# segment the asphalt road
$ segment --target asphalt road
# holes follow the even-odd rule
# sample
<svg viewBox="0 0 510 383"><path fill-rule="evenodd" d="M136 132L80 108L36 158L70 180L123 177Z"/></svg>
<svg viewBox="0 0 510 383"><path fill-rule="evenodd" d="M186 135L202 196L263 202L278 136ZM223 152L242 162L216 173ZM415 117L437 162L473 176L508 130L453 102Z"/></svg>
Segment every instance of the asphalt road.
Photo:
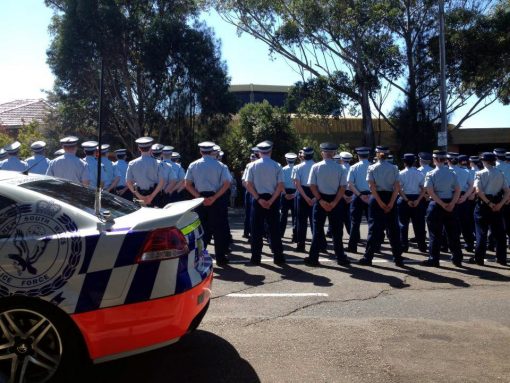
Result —
<svg viewBox="0 0 510 383"><path fill-rule="evenodd" d="M261 267L248 266L249 245L241 236L241 216L233 215L232 225L235 241L230 266L215 269L214 294L209 311L198 331L185 337L177 345L93 367L94 382L237 382L510 382L510 268L504 268L493 262L487 262L485 267L466 265L463 269L452 266L446 254L441 269L426 269L417 264L425 257L413 249L405 256L410 259L404 269L395 267L387 249L372 267L341 267L336 265L330 243L330 256L321 257L321 268L306 267L301 260L305 255L292 252L293 245L286 238L284 244L289 263L282 267L274 265L270 257L264 257ZM362 237L366 237L366 225L362 229ZM360 254L350 254L353 259L359 259Z"/></svg>

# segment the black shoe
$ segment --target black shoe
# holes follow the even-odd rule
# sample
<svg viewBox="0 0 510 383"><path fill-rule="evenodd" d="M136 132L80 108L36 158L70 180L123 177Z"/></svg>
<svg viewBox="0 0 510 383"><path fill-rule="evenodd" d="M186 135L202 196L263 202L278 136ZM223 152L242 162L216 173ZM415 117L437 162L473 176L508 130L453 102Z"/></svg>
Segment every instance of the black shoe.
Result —
<svg viewBox="0 0 510 383"><path fill-rule="evenodd" d="M332 238L333 237L331 232L327 232L326 235L327 238Z"/></svg>
<svg viewBox="0 0 510 383"><path fill-rule="evenodd" d="M247 239L250 238L250 235L245 233L242 235L242 237Z"/></svg>
<svg viewBox="0 0 510 383"><path fill-rule="evenodd" d="M417 239L415 236L414 238L410 238L409 241L409 242L414 243L418 242L417 241Z"/></svg>
<svg viewBox="0 0 510 383"><path fill-rule="evenodd" d="M364 257L362 257L358 262L359 265L370 266L372 266L372 260Z"/></svg>
<svg viewBox="0 0 510 383"><path fill-rule="evenodd" d="M497 263L500 265L504 266L508 266L508 264L506 260L497 260Z"/></svg>
<svg viewBox="0 0 510 383"><path fill-rule="evenodd" d="M225 252L227 254L231 254L232 252L231 248L230 247L226 249Z"/></svg>
<svg viewBox="0 0 510 383"><path fill-rule="evenodd" d="M462 260L452 260L452 264L457 267L462 267Z"/></svg>
<svg viewBox="0 0 510 383"><path fill-rule="evenodd" d="M448 252L448 247L446 246L441 246L440 251L442 252L446 252L444 253Z"/></svg>
<svg viewBox="0 0 510 383"><path fill-rule="evenodd" d="M248 264L248 265L255 266L260 266L261 262L261 260L259 259L250 259L250 260Z"/></svg>
<svg viewBox="0 0 510 383"><path fill-rule="evenodd" d="M427 259L421 263L422 266L429 267L440 267L440 264L438 259L437 261L435 260Z"/></svg>
<svg viewBox="0 0 510 383"><path fill-rule="evenodd" d="M468 261L469 264L476 264L480 266L484 266L484 260L477 259L474 257L470 257Z"/></svg>
<svg viewBox="0 0 510 383"><path fill-rule="evenodd" d="M216 260L216 265L221 267L224 266L228 265L229 264L229 260L226 258L221 258Z"/></svg>
<svg viewBox="0 0 510 383"><path fill-rule="evenodd" d="M403 253L407 253L409 249L409 247L407 246L402 246L401 248L401 252Z"/></svg>
<svg viewBox="0 0 510 383"><path fill-rule="evenodd" d="M424 246L420 246L419 245L418 250L423 253L427 253L428 251L428 249L426 245L422 245Z"/></svg>
<svg viewBox="0 0 510 383"><path fill-rule="evenodd" d="M394 262L397 267L404 267L404 262L403 258L398 258L397 260L396 258Z"/></svg>
<svg viewBox="0 0 510 383"><path fill-rule="evenodd" d="M337 259L337 264L341 266L348 266L352 263L351 262L348 258L340 258L342 259Z"/></svg>
<svg viewBox="0 0 510 383"><path fill-rule="evenodd" d="M464 248L465 251L468 252L472 253L474 252L474 248L473 245L465 245Z"/></svg>
<svg viewBox="0 0 510 383"><path fill-rule="evenodd" d="M328 254L329 254L327 248L326 248L319 250L319 253Z"/></svg>
<svg viewBox="0 0 510 383"><path fill-rule="evenodd" d="M305 257L307 258L304 258L304 264L311 267L316 267L320 266L320 264L317 260L313 260L309 257Z"/></svg>
<svg viewBox="0 0 510 383"><path fill-rule="evenodd" d="M286 261L284 257L282 256L280 257L275 257L273 263L274 261L274 264L278 265L282 265L286 264Z"/></svg>
<svg viewBox="0 0 510 383"><path fill-rule="evenodd" d="M306 252L305 245L303 244L304 245L299 245L297 246L295 251L298 252Z"/></svg>

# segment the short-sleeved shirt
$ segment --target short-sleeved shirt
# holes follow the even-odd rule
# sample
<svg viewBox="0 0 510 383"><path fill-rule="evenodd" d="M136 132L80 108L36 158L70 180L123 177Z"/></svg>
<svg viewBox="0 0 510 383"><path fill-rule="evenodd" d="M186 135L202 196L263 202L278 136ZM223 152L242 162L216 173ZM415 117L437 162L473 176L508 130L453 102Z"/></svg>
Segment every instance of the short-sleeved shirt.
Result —
<svg viewBox="0 0 510 383"><path fill-rule="evenodd" d="M293 172L292 179L300 182L301 186L309 186L308 182L310 173L312 166L316 163L312 160L305 160L304 162L294 166Z"/></svg>
<svg viewBox="0 0 510 383"><path fill-rule="evenodd" d="M292 174L294 170L294 165L288 165L284 167L283 166L282 170L284 178L284 185L285 189L295 189L295 186L292 180Z"/></svg>
<svg viewBox="0 0 510 383"><path fill-rule="evenodd" d="M471 187L472 183L470 175L469 170L456 165L452 168L449 169L453 171L456 176L459 183L460 188L462 192L465 192Z"/></svg>
<svg viewBox="0 0 510 383"><path fill-rule="evenodd" d="M41 154L35 154L34 156L30 157L26 160L28 169L30 174L38 174L45 175L47 171L49 164L50 160L43 155Z"/></svg>
<svg viewBox="0 0 510 383"><path fill-rule="evenodd" d="M26 170L27 170L27 163L14 156L12 156L8 158L0 163L0 168L1 170L12 171L22 172Z"/></svg>
<svg viewBox="0 0 510 383"><path fill-rule="evenodd" d="M252 183L258 194L273 194L276 190L279 183L283 183L284 179L281 165L275 161L269 158L262 158L252 163L248 170L247 181Z"/></svg>
<svg viewBox="0 0 510 383"><path fill-rule="evenodd" d="M158 160L154 159L149 155L143 155L129 162L126 174L126 181L130 181L136 183L136 184L140 190L147 191L158 185L161 180L164 180L163 176L160 172L160 168Z"/></svg>
<svg viewBox="0 0 510 383"><path fill-rule="evenodd" d="M474 183L475 187L480 189L487 195L492 195L494 196L498 194L502 191L508 188L508 184L503 174L498 168L492 167L489 169L486 168L476 173Z"/></svg>
<svg viewBox="0 0 510 383"><path fill-rule="evenodd" d="M206 155L201 158L191 163L189 166L185 176L185 180L194 183L196 189L199 193L208 192L216 192L223 186L224 182L229 182L230 176L226 167L211 156Z"/></svg>
<svg viewBox="0 0 510 383"><path fill-rule="evenodd" d="M369 191L369 185L367 181L367 172L370 165L368 159L363 159L350 167L347 179L348 182L354 185L355 188L360 192L365 192Z"/></svg>
<svg viewBox="0 0 510 383"><path fill-rule="evenodd" d="M424 185L427 188L431 187L434 191L437 196L442 199L451 199L453 195L455 190L459 185L456 175L447 167L448 166L443 165L442 166L438 166L427 174Z"/></svg>
<svg viewBox="0 0 510 383"><path fill-rule="evenodd" d="M170 160L165 160L163 161L171 166L175 176L176 181L178 182L184 180L185 174L185 173L181 165Z"/></svg>
<svg viewBox="0 0 510 383"><path fill-rule="evenodd" d="M407 195L419 195L424 185L425 176L419 170L414 167L410 167L400 171L399 176L399 180L403 193Z"/></svg>
<svg viewBox="0 0 510 383"><path fill-rule="evenodd" d="M102 174L101 176L103 183L105 189L109 188L113 181L115 177L113 164L109 159L105 157L101 157L101 162L103 166Z"/></svg>
<svg viewBox="0 0 510 383"><path fill-rule="evenodd" d="M432 168L432 167L428 165L425 165L418 168L418 170L425 176L426 176L428 172L432 171L435 168Z"/></svg>
<svg viewBox="0 0 510 383"><path fill-rule="evenodd" d="M117 187L126 187L126 176L128 165L128 163L124 160L120 159L113 164L114 168L114 175L115 177L119 177L119 181L117 185Z"/></svg>
<svg viewBox="0 0 510 383"><path fill-rule="evenodd" d="M78 183L90 182L88 166L87 163L79 158L74 154L67 153L50 161L46 175L57 177Z"/></svg>
<svg viewBox="0 0 510 383"><path fill-rule="evenodd" d="M92 155L87 155L84 159L84 160L87 164L90 185L93 187L97 187L97 180L98 162L96 158ZM102 166L102 171L104 168L102 164Z"/></svg>
<svg viewBox="0 0 510 383"><path fill-rule="evenodd" d="M171 164L165 161L159 161L160 169L160 174L164 180L164 184L163 188L166 188L171 182L175 180L176 181L177 179L172 166Z"/></svg>
<svg viewBox="0 0 510 383"><path fill-rule="evenodd" d="M397 167L391 163L381 160L378 161L378 162L368 167L367 176L367 181L375 182L377 191L394 191L394 185L399 179L399 172Z"/></svg>
<svg viewBox="0 0 510 383"><path fill-rule="evenodd" d="M498 169L502 172L504 176L507 183L510 184L510 163L506 162L501 162L495 167Z"/></svg>
<svg viewBox="0 0 510 383"><path fill-rule="evenodd" d="M329 195L336 195L341 187L346 187L347 183L347 169L332 159L327 159L313 165L311 169L308 184L317 186L318 191L322 194Z"/></svg>

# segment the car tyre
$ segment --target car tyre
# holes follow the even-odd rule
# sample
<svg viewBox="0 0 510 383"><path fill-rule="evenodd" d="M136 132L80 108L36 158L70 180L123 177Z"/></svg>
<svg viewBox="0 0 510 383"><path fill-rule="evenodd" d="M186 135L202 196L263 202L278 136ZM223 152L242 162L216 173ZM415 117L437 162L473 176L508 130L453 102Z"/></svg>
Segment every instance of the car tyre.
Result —
<svg viewBox="0 0 510 383"><path fill-rule="evenodd" d="M0 382L3 377L7 377L9 382L38 383L51 382L81 382L85 380L84 372L89 370L88 365L90 361L85 351L83 340L79 331L69 317L47 303L35 300L15 299L0 303Z"/></svg>

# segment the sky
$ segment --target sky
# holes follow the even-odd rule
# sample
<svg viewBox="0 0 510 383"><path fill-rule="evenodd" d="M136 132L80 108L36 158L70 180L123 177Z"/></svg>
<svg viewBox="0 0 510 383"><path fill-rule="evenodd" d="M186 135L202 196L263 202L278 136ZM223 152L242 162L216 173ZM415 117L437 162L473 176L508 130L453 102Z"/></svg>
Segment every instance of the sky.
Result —
<svg viewBox="0 0 510 383"><path fill-rule="evenodd" d="M54 78L46 62L46 51L50 43L48 28L53 12L44 5L44 0L0 0L0 69L0 104L17 99L45 98L44 90L52 89ZM245 34L238 38L235 28L222 20L218 15L212 13L201 16L214 31L222 43L222 56L227 65L232 84L291 85L302 78L283 58L269 56L267 45ZM481 113L468 120L463 127L467 128L490 127L510 127L510 107L495 103ZM451 119L455 123L461 116L460 112Z"/></svg>

